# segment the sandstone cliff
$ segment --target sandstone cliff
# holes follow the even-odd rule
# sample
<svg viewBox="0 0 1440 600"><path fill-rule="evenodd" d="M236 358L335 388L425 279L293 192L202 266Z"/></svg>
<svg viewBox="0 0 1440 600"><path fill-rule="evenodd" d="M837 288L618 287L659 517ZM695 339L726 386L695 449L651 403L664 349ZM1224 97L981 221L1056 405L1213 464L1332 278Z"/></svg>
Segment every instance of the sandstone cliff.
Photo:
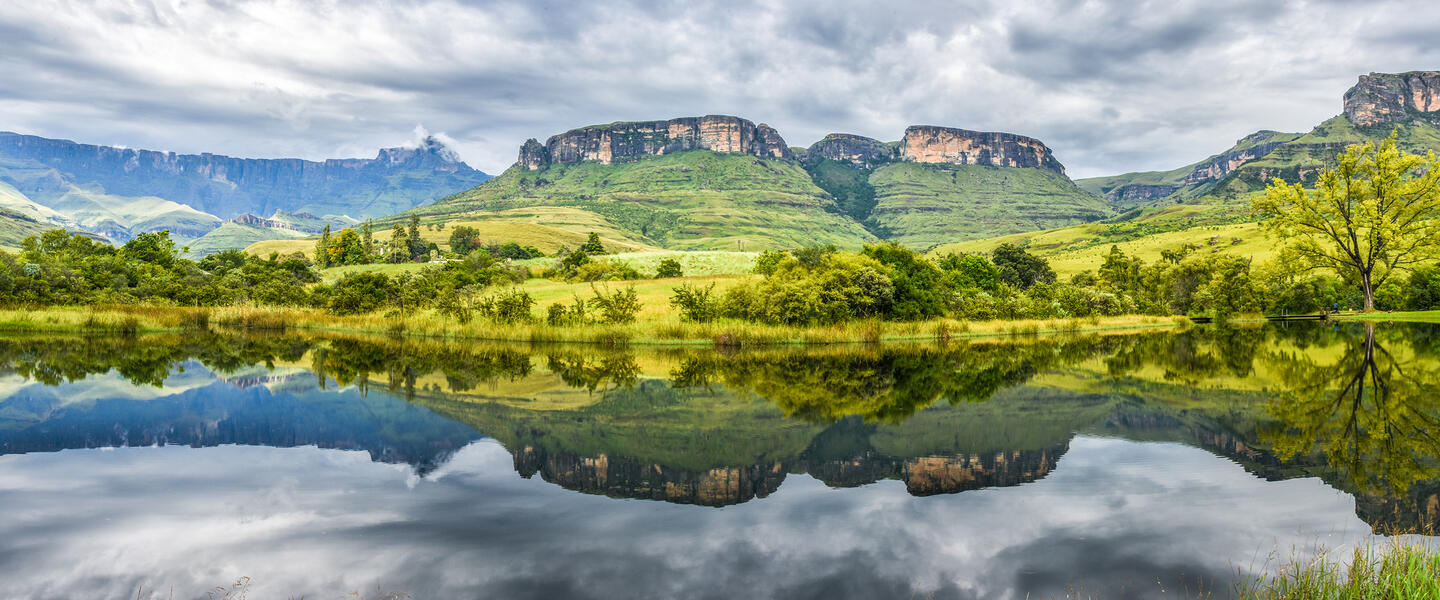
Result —
<svg viewBox="0 0 1440 600"><path fill-rule="evenodd" d="M517 164L531 171L552 164L571 164L588 161L610 164L651 156L694 150L709 150L717 152L747 154L762 158L791 159L793 155L783 139L773 128L737 117L720 115L678 118L665 121L623 122L580 128L550 137L543 145L531 138L521 148Z"/></svg>
<svg viewBox="0 0 1440 600"><path fill-rule="evenodd" d="M869 137L840 133L832 133L813 144L805 151L803 158L806 163L814 163L823 160L831 160L846 163L855 168L866 169L897 160L899 150L894 146Z"/></svg>
<svg viewBox="0 0 1440 600"><path fill-rule="evenodd" d="M1268 154L1278 146L1290 139L1277 132L1265 130L1257 132L1237 141L1234 149L1216 156L1195 166L1191 173L1181 182L1185 185L1192 185L1220 179L1242 165Z"/></svg>
<svg viewBox="0 0 1440 600"><path fill-rule="evenodd" d="M1440 122L1440 71L1416 71L1397 74L1374 73L1360 76L1358 83L1344 94L1344 113L1355 125L1372 126L1394 122L1407 121L1417 117L1434 122Z"/></svg>
<svg viewBox="0 0 1440 600"><path fill-rule="evenodd" d="M900 146L899 155L902 160L923 163L973 164L1007 167L1023 167L1043 169L1064 175L1064 167L1053 155L1050 149L1037 139L1008 133L971 131L961 129L932 126L912 126L907 128Z"/></svg>

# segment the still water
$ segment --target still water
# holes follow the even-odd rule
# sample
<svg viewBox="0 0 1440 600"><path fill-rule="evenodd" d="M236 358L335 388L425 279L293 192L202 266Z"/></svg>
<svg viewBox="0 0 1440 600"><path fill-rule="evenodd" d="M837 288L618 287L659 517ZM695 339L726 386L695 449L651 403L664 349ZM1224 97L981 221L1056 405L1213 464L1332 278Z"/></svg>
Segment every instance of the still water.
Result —
<svg viewBox="0 0 1440 600"><path fill-rule="evenodd" d="M1050 598L1072 593L1117 598L1227 597L1234 580L1324 548L1339 552L1385 535L1434 532L1440 514L1440 326L1308 324L1301 326L953 343L944 346L736 351L461 345L298 335L243 336L213 333L124 339L0 337L0 598L354 597L404 592L416 598L810 597L819 598Z"/></svg>

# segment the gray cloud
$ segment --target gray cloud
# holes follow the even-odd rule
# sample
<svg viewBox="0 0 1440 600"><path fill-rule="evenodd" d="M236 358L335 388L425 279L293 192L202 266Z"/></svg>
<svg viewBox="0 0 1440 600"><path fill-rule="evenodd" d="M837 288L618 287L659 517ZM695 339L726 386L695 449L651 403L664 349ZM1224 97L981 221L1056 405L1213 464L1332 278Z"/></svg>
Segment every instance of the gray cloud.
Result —
<svg viewBox="0 0 1440 600"><path fill-rule="evenodd" d="M494 173L511 164L520 141L591 123L715 113L736 114L775 125L793 146L838 130L895 140L907 124L927 123L1020 133L1044 139L1076 176L1177 167L1222 150L1238 138L1257 129L1305 130L1340 111L1340 96L1361 72L1440 68L1439 15L1423 0L1377 3L1172 1L1142 4L1089 2L852 3L743 1L707 4L637 0L605 3L420 0L295 3L264 1L202 3L156 0L145 2L70 2L37 12L22 4L0 6L0 34L8 45L0 60L8 81L0 92L0 128L95 143L245 156L318 158L373 155L375 148L403 143L417 123L455 137L466 160Z"/></svg>

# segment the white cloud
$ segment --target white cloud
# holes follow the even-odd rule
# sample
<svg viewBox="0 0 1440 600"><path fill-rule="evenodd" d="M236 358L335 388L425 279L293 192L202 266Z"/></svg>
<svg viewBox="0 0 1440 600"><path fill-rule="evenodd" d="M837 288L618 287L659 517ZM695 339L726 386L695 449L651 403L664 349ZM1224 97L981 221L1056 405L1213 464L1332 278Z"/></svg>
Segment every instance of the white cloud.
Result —
<svg viewBox="0 0 1440 600"><path fill-rule="evenodd" d="M1084 2L977 3L961 8L919 2L881 5L810 2L645 3L477 2L409 0L358 2L68 2L38 11L22 3L0 4L0 34L8 43L0 62L9 79L0 93L0 128L96 143L245 156L371 156L418 123L450 133L463 157L493 173L510 164L521 141L596 122L728 112L772 124L795 146L836 130L895 140L907 124L926 123L1015 132L1043 138L1076 176L1174 167L1203 158L1256 129L1304 130L1339 112L1341 93L1363 72L1440 68L1440 45L1432 40L1440 17L1425 1L1359 5L1331 2L1159 2L1148 4Z"/></svg>

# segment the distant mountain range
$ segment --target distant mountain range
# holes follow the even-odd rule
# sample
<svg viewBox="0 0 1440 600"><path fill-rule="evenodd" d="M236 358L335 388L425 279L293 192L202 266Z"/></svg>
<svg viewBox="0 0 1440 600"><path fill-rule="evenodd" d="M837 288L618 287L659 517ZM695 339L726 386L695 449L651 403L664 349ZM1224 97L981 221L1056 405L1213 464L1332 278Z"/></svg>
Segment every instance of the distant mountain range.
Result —
<svg viewBox="0 0 1440 600"><path fill-rule="evenodd" d="M319 162L296 159L244 159L212 154L189 155L91 145L0 131L0 218L8 222L0 227L0 246L17 244L16 232L59 227L89 232L120 243L139 233L167 229L179 240L207 246L203 238L226 227L229 218L247 234L239 237L234 227L224 235L234 243L286 237L284 230L310 233L305 227L270 225L286 221L285 215L307 215L304 220L344 224L403 211L482 183L491 177L467 165L449 148L432 136L411 147L383 148L374 159L332 159Z"/></svg>
<svg viewBox="0 0 1440 600"><path fill-rule="evenodd" d="M1073 181L1043 141L1015 134L915 125L891 143L846 133L833 133L806 148L791 148L775 128L735 116L716 115L586 126L522 144L515 164L495 179L470 167L433 137L411 147L384 149L375 158L322 161L247 159L128 150L0 132L0 245L15 245L21 237L55 226L87 231L120 243L139 232L167 229L198 253L243 246L256 241L308 237L327 223L341 227L375 216L386 226L415 214L430 222L522 222L572 233L598 230L625 246L679 249L746 249L831 244L849 246L889 239L923 251L941 244L1092 223L1156 218L1246 218L1249 199L1275 177L1309 184L1345 145L1382 139L1395 130L1405 150L1440 150L1440 71L1365 75L1343 96L1343 112L1304 134L1262 130L1199 162L1168 171L1141 172Z"/></svg>

